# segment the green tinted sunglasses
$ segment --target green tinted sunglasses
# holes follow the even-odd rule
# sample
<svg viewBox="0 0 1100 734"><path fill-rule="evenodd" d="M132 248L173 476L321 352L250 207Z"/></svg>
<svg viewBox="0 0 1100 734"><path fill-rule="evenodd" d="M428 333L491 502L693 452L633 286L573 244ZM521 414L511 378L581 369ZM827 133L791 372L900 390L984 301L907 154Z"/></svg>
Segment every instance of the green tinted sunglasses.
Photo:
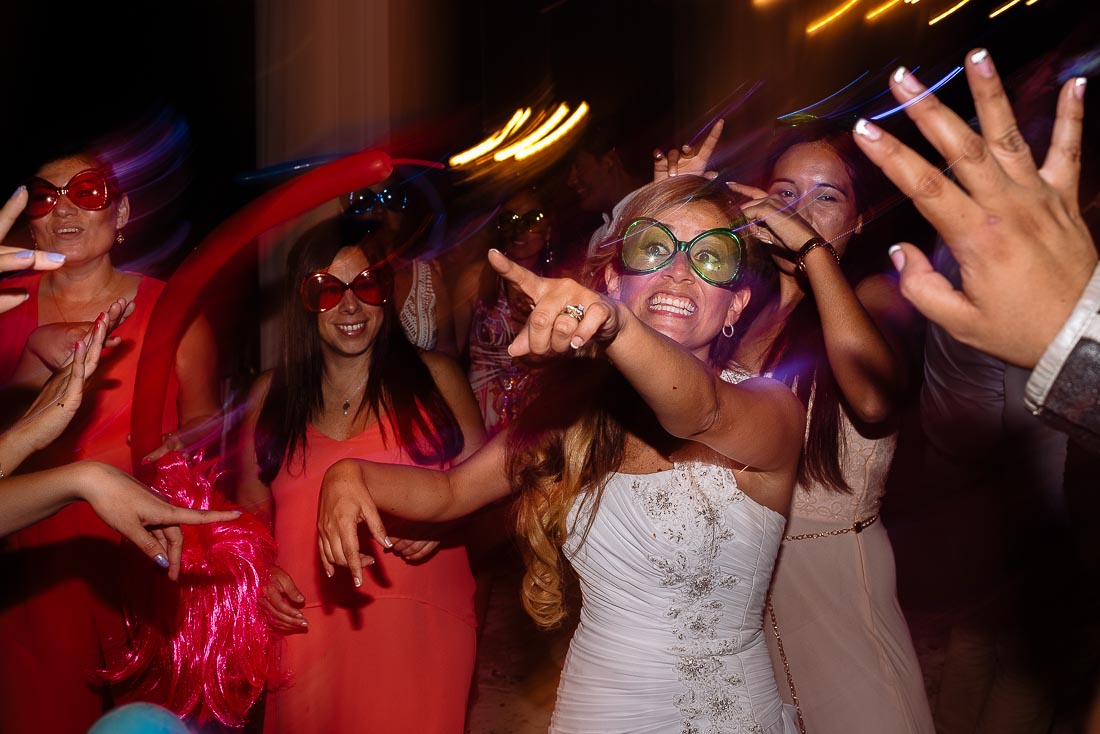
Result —
<svg viewBox="0 0 1100 734"><path fill-rule="evenodd" d="M656 220L647 218L640 218L633 221L627 228L622 241L622 262L628 271L639 274L651 273L662 268L672 261L678 252L685 252L693 270L705 281L716 286L726 286L735 281L739 273L743 254L743 244L739 236L729 228L720 228L704 231L688 242L678 240L667 226Z"/></svg>

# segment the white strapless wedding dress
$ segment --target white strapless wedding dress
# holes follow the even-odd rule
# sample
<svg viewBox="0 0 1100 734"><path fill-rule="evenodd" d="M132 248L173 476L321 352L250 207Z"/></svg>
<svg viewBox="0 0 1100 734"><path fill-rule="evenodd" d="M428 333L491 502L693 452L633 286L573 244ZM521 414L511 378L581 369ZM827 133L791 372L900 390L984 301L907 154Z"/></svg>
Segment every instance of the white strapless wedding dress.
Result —
<svg viewBox="0 0 1100 734"><path fill-rule="evenodd" d="M785 525L783 516L754 502L738 489L734 473L729 468L689 462L649 475L612 474L590 528L588 507L581 498L571 514L573 532L564 549L579 576L584 602L562 675L550 731L558 734L609 732L709 734L740 732L763 734L797 734L794 710L781 702L766 645L762 622L765 599Z"/></svg>

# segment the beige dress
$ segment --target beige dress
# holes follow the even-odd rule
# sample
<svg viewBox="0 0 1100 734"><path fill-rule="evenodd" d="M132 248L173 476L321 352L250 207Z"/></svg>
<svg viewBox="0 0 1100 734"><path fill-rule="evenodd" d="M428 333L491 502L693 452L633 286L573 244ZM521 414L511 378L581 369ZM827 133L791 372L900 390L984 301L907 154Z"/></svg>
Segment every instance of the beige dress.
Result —
<svg viewBox="0 0 1100 734"><path fill-rule="evenodd" d="M842 473L853 492L844 494L818 486L798 486L771 586L772 604L808 734L930 734L935 731L919 665L908 627L897 600L894 555L885 527L877 519L887 474L896 446L896 434L875 441L861 436L842 412L843 438ZM792 700L774 634L768 636L773 664L783 697ZM831 532L835 534L798 540L793 537Z"/></svg>

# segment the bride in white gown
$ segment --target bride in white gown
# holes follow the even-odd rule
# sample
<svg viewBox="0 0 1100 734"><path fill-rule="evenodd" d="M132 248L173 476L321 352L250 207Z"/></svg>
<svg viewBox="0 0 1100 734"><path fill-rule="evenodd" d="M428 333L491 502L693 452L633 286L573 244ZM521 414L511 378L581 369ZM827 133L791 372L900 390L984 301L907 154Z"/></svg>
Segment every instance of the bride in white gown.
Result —
<svg viewBox="0 0 1100 734"><path fill-rule="evenodd" d="M536 306L511 352L560 357L542 371L534 403L511 426L463 464L447 471L346 460L332 466L325 477L319 505L319 543L326 573L347 565L357 585L364 571L357 525L365 522L376 544L388 543L378 511L414 520L440 521L458 518L513 491L517 493L517 533L525 555L524 604L537 623L554 627L565 615L563 591L564 558L579 576L582 590L581 621L570 646L551 726L552 732L652 732L789 734L798 730L791 709L781 703L767 652L762 621L764 601L789 508L804 426L803 407L786 387L766 378L724 379L718 368L730 357L733 327L751 296L763 258L736 227L741 215L725 193L694 176L680 176L640 189L615 226L612 239L588 262L591 290L569 279L541 279L494 252L491 265L531 297Z"/></svg>

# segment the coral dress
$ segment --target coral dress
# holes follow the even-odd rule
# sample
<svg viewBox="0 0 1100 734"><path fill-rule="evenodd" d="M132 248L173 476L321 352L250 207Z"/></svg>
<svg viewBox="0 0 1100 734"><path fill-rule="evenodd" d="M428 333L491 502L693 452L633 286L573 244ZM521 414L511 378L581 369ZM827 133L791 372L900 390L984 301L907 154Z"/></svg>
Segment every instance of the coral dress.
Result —
<svg viewBox="0 0 1100 734"><path fill-rule="evenodd" d="M877 517L896 443L896 434L876 441L861 436L842 412L844 452L840 468L853 493L843 494L818 486L797 485L790 518L772 582L772 603L807 731L816 734L931 734L934 730L919 664L908 628L897 599L894 555L887 532ZM773 664L782 695L790 701L790 690L773 634L768 636ZM792 540L792 536L831 532L837 534ZM857 523L866 524L858 533L852 529Z"/></svg>
<svg viewBox="0 0 1100 734"><path fill-rule="evenodd" d="M377 422L357 437L337 442L309 426L305 470L290 472L284 467L271 485L275 507L275 537L279 547L277 561L307 598L303 613L309 623L308 632L279 638L274 652L276 668L288 681L268 694L264 725L266 734L330 734L336 732L416 732L420 734L461 734L475 657L476 631L473 602L474 584L464 546L443 546L427 560L413 565L379 547L362 532L363 552L374 556L376 564L364 570L363 587L355 590L346 572L326 579L318 555L316 520L320 483L327 468L340 459L351 457L391 463L411 464L403 452L384 446Z"/></svg>
<svg viewBox="0 0 1100 734"><path fill-rule="evenodd" d="M627 734L708 733L795 734L794 710L782 703L771 669L762 621L766 592L785 523L783 516L753 501L739 489L732 469L693 461L676 463L673 469L643 475L611 474L589 530L583 494L572 511L570 535L563 549L580 579L583 599L579 624L569 648L550 729L555 734Z"/></svg>
<svg viewBox="0 0 1100 734"><path fill-rule="evenodd" d="M123 629L118 608L119 534L105 525L85 503L75 503L49 518L4 540L0 554L0 705L0 732L49 732L53 734L83 734L104 711L103 688L95 682L94 671L104 666L105 658L122 640ZM49 448L30 457L20 469L21 473L82 460L98 460L130 472L130 448L127 442L139 352L152 310L165 284L143 276L135 298L135 312L113 332L123 344L104 352L97 370L86 386L81 408L64 434ZM0 384L11 378L30 332L38 326L38 293L41 274L3 280L3 287L23 287L31 293L27 303L0 316ZM164 415L166 431L177 425L174 379Z"/></svg>

